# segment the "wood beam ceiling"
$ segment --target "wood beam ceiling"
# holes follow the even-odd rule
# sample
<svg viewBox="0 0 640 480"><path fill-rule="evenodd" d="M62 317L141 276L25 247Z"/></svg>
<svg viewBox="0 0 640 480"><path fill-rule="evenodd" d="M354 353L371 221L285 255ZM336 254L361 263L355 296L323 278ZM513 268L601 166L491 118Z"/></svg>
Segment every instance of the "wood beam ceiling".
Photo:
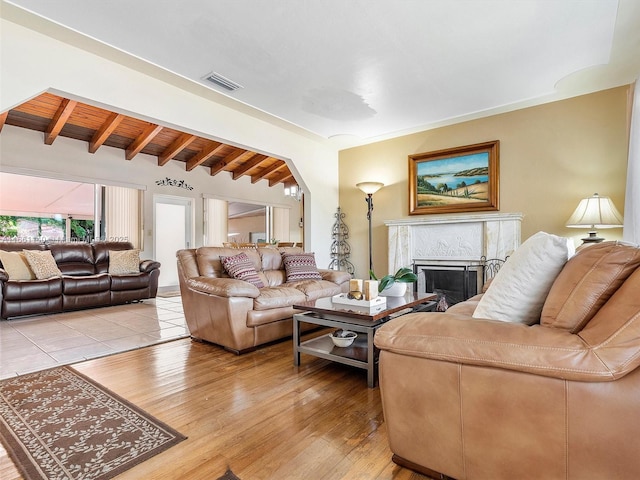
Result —
<svg viewBox="0 0 640 480"><path fill-rule="evenodd" d="M60 136L87 142L89 153L94 153L104 145L123 150L124 158L131 161L139 154L156 156L160 167L176 161L184 163L186 172L199 168L208 168L211 176L228 171L233 181L250 174L252 184L265 179L271 187L282 183L293 184L295 180L286 163L282 160L229 144L155 124L123 114L106 110L48 93L44 93L6 112L0 113L0 134L5 124L43 132L45 144L50 145Z"/></svg>

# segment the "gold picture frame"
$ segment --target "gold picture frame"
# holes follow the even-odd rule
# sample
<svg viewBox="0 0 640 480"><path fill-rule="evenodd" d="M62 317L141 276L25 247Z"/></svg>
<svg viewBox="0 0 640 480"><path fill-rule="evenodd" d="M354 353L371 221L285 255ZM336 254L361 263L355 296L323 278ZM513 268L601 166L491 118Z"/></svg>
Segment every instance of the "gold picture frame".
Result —
<svg viewBox="0 0 640 480"><path fill-rule="evenodd" d="M499 210L499 140L424 153L409 155L409 215L470 212Z"/></svg>

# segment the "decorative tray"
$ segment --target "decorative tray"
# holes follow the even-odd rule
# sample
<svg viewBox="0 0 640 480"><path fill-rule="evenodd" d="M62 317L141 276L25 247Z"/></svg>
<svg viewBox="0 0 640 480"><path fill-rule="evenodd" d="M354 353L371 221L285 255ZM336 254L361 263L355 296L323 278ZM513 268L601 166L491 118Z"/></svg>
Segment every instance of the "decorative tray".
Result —
<svg viewBox="0 0 640 480"><path fill-rule="evenodd" d="M372 313L383 310L386 306L386 297L377 297L371 300L356 300L347 298L347 293L341 293L332 297L332 302L334 305L338 305L342 307L347 307L355 311L360 311L366 313Z"/></svg>

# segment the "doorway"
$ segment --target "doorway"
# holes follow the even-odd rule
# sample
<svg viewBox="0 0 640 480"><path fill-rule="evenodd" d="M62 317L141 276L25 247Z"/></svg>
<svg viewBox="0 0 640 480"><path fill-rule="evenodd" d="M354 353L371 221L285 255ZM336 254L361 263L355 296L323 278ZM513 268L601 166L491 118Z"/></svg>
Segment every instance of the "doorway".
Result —
<svg viewBox="0 0 640 480"><path fill-rule="evenodd" d="M191 247L193 234L193 200L188 198L162 195L154 195L153 209L154 221L154 258L161 263L159 282L158 287L166 291L178 287L178 277L176 261L176 251Z"/></svg>

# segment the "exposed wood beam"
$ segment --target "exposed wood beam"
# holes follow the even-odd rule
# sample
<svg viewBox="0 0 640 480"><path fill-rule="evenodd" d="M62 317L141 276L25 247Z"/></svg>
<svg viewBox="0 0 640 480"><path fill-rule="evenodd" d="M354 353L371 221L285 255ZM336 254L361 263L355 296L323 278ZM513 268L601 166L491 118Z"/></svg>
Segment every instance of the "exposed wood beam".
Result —
<svg viewBox="0 0 640 480"><path fill-rule="evenodd" d="M6 122L8 115L9 111L5 111L7 112L0 113L0 131L1 133L2 129Z"/></svg>
<svg viewBox="0 0 640 480"><path fill-rule="evenodd" d="M128 160L130 160L143 150L146 145L163 129L163 127L155 124L151 124L132 142L126 150L125 157Z"/></svg>
<svg viewBox="0 0 640 480"><path fill-rule="evenodd" d="M226 146L226 145L216 142L209 148L203 150L195 155L190 159L186 163L186 171L190 171L203 163L214 155Z"/></svg>
<svg viewBox="0 0 640 480"><path fill-rule="evenodd" d="M283 161L279 161L275 163L256 174L251 176L251 183L255 184L256 183L270 174L286 166L286 163Z"/></svg>
<svg viewBox="0 0 640 480"><path fill-rule="evenodd" d="M94 135L89 144L89 153L95 153L100 146L102 146L107 139L113 132L124 118L124 115L113 112L101 127L100 129L96 131Z"/></svg>
<svg viewBox="0 0 640 480"><path fill-rule="evenodd" d="M242 165L236 168L233 172L233 180L236 180L242 176L247 172L253 168L257 166L266 159L270 157L266 156L268 155L256 154L256 156L246 162Z"/></svg>
<svg viewBox="0 0 640 480"><path fill-rule="evenodd" d="M224 169L228 165L238 160L242 157L247 154L253 155L253 152L249 152L241 149L238 149L233 152L229 154L223 159L211 166L210 175L215 175Z"/></svg>
<svg viewBox="0 0 640 480"><path fill-rule="evenodd" d="M177 138L173 143L166 148L158 158L158 165L163 166L167 163L176 155L197 138L195 135L184 133Z"/></svg>
<svg viewBox="0 0 640 480"><path fill-rule="evenodd" d="M44 141L46 145L51 145L57 137L76 106L78 102L64 98L54 116L47 128L45 132L45 137Z"/></svg>
<svg viewBox="0 0 640 480"><path fill-rule="evenodd" d="M288 180L293 177L292 173L288 170L281 173L275 177L269 180L269 185L270 187L287 181Z"/></svg>

